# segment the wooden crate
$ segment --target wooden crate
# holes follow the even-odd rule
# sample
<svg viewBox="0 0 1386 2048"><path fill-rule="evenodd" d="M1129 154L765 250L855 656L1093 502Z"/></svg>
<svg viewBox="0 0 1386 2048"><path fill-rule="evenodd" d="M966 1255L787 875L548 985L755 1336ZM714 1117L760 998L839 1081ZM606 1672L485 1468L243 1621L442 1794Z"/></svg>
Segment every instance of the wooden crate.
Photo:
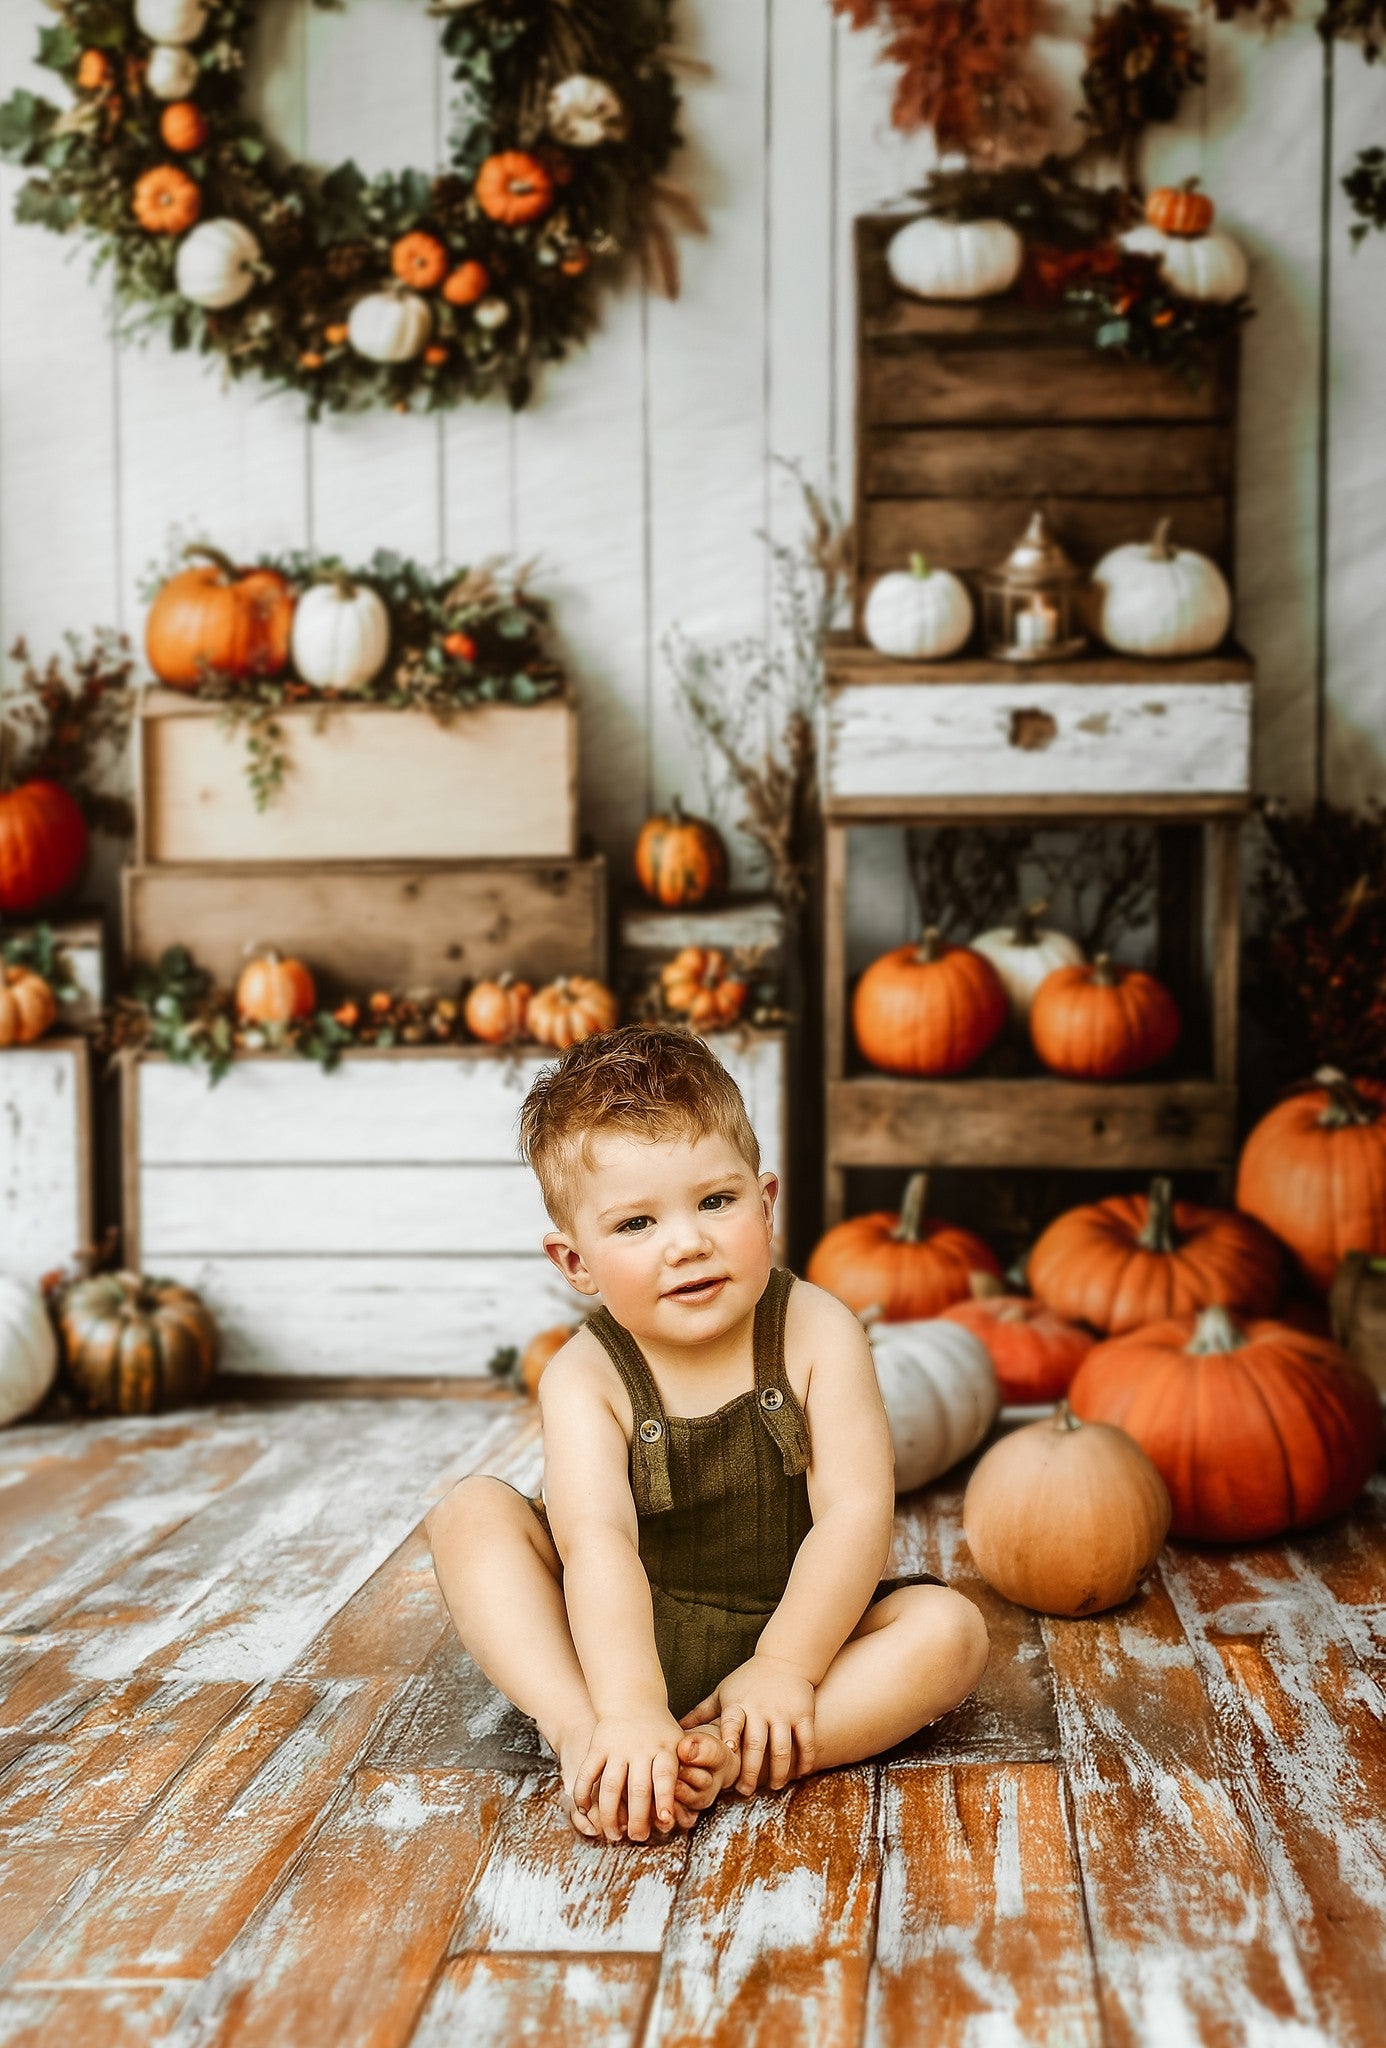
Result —
<svg viewBox="0 0 1386 2048"><path fill-rule="evenodd" d="M413 864L245 865L129 868L123 876L126 963L153 962L167 946L182 943L223 983L236 979L247 943L270 945L308 960L325 990L455 988L457 981L507 969L536 982L570 971L605 977L607 957L605 864L598 857L572 862L492 861L423 867Z"/></svg>
<svg viewBox="0 0 1386 2048"><path fill-rule="evenodd" d="M0 938L29 935L42 923L54 933L69 980L75 991L72 997L59 1003L59 1026L72 1032L92 1028L110 995L105 949L105 924L100 911L79 909L70 913L55 915L47 919L4 926Z"/></svg>
<svg viewBox="0 0 1386 2048"><path fill-rule="evenodd" d="M245 733L220 724L218 705L181 692L151 688L142 692L137 723L138 827L136 859L142 863L496 859L506 857L570 858L577 853L576 704L569 696L526 707L498 703L459 713L444 727L423 711L370 704L295 705L278 712L290 764L284 783L263 811L257 811L246 778Z"/></svg>
<svg viewBox="0 0 1386 2048"><path fill-rule="evenodd" d="M88 1044L84 1038L69 1035L0 1051L0 1273L35 1283L47 1271L66 1266L92 1242L94 1229L92 1107Z"/></svg>
<svg viewBox="0 0 1386 2048"><path fill-rule="evenodd" d="M331 1076L293 1058L245 1057L213 1088L203 1074L152 1055L126 1059L122 1066L125 1256L204 1292L223 1325L227 1370L261 1375L403 1377L482 1374L498 1345L523 1342L550 1322L574 1320L582 1307L539 1248L547 1223L532 1174L515 1159L516 1120L525 1092L547 1056L535 1049L511 1056L481 1049L419 1048L352 1052ZM765 1033L712 1041L742 1088L768 1169L782 1171L787 1137L784 1035Z"/></svg>
<svg viewBox="0 0 1386 2048"><path fill-rule="evenodd" d="M1329 1301L1334 1337L1386 1396L1386 1260L1358 1250L1347 1254L1335 1277Z"/></svg>
<svg viewBox="0 0 1386 2048"><path fill-rule="evenodd" d="M902 223L900 215L871 215L857 220L858 402L855 512L858 547L858 608L876 575L905 566L912 552L972 577L1004 559L1038 503L1066 548L1086 567L1115 544L1147 538L1159 517L1170 516L1177 540L1211 555L1232 577L1235 414L1238 354L1236 334L1205 351L1192 386L1180 368L1131 362L1101 353L1055 309L1028 307L1013 295L967 304L930 303L898 292L885 265L885 246Z"/></svg>
<svg viewBox="0 0 1386 2048"><path fill-rule="evenodd" d="M733 900L714 908L665 909L647 903L627 905L618 918L616 958L617 985L625 1004L636 1004L658 981L660 969L682 949L691 946L720 949L745 973L753 989L772 987L783 1003L787 972L785 918L781 906L769 895Z"/></svg>

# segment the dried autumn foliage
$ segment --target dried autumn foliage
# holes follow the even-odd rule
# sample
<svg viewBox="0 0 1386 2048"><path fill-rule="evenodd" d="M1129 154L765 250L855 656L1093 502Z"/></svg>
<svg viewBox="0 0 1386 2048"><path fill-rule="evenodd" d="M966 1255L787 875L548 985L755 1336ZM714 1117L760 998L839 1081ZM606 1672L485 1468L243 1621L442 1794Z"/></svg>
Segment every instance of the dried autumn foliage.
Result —
<svg viewBox="0 0 1386 2048"><path fill-rule="evenodd" d="M832 0L834 11L844 16L855 30L876 25L888 35L882 55L902 68L892 107L892 123L906 132L931 125L941 150L958 149L975 158L997 159L1023 153L1038 136L1048 108L1035 83L1020 72L1019 60L1037 28L1038 0Z"/></svg>

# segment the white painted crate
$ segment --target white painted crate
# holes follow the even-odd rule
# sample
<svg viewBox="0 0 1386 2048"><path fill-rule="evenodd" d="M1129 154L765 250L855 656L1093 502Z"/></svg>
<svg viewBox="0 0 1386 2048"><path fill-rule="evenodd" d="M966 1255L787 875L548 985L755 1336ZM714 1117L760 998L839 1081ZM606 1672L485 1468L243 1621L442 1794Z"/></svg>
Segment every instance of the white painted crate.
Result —
<svg viewBox="0 0 1386 2048"><path fill-rule="evenodd" d="M126 1257L203 1292L224 1328L226 1369L250 1374L391 1377L484 1374L493 1351L581 1313L582 1306L539 1248L547 1223L533 1175L516 1159L516 1120L525 1093L546 1056L535 1051L512 1057L473 1049L425 1048L349 1054L331 1076L295 1058L241 1059L215 1088L202 1073L154 1057L130 1061L124 1071ZM767 1169L782 1172L786 1149L785 1047L783 1033L714 1041L743 1091Z"/></svg>
<svg viewBox="0 0 1386 2048"><path fill-rule="evenodd" d="M0 1274L36 1282L45 1272L67 1265L91 1243L93 1231L91 1104L88 1044L82 1038L51 1038L33 1045L0 1050Z"/></svg>

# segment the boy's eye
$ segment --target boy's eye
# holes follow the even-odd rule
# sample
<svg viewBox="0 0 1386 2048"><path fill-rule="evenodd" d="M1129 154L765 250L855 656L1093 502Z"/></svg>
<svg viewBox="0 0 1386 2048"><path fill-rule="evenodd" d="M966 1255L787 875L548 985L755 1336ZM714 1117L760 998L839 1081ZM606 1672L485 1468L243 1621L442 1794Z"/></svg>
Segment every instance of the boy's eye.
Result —
<svg viewBox="0 0 1386 2048"><path fill-rule="evenodd" d="M706 1208L710 1205L715 1205L719 1208L723 1205L734 1201L735 1197L730 1193L718 1193L706 1196L700 1204L700 1208Z"/></svg>
<svg viewBox="0 0 1386 2048"><path fill-rule="evenodd" d="M645 1225L653 1220L646 1216L638 1216L626 1220L617 1226L618 1233L639 1234Z"/></svg>

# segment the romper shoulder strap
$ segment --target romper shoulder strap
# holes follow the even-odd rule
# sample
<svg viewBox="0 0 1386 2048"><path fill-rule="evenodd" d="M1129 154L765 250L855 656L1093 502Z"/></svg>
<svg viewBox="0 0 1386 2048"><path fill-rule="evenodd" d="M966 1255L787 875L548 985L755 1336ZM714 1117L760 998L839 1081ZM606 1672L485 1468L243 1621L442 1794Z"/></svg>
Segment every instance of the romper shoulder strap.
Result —
<svg viewBox="0 0 1386 2048"><path fill-rule="evenodd" d="M810 1461L810 1442L806 1417L784 1371L784 1338L788 1300L796 1278L789 1269L772 1268L765 1290L757 1305L753 1329L753 1349L759 1414L781 1451L785 1473L792 1476L806 1470Z"/></svg>
<svg viewBox="0 0 1386 2048"><path fill-rule="evenodd" d="M636 1505L639 1512L660 1512L672 1508L673 1501L668 1462L668 1420L659 1391L637 1342L614 1318L605 1306L586 1318L586 1325L601 1343L617 1369L631 1402L635 1423L631 1463L636 1476Z"/></svg>

